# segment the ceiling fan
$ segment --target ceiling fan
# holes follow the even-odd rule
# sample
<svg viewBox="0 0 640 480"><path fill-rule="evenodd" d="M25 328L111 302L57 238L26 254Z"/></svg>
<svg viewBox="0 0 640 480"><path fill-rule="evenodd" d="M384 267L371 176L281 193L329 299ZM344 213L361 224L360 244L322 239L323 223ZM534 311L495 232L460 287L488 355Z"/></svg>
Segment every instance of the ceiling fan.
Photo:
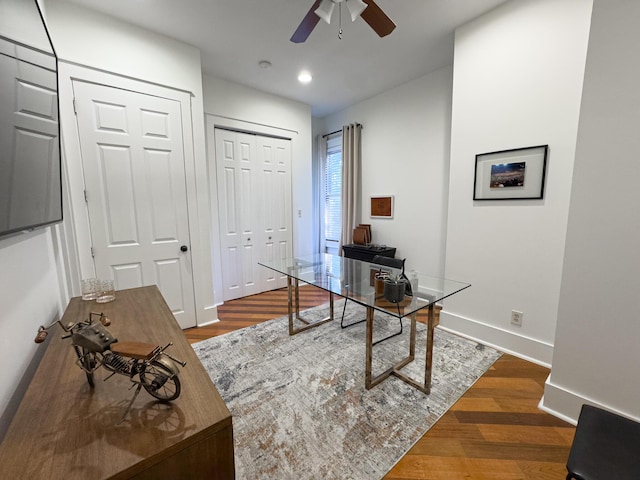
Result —
<svg viewBox="0 0 640 480"><path fill-rule="evenodd" d="M388 35L395 29L396 25L382 10L373 0L316 0L290 39L294 43L302 43L307 39L321 18L330 24L331 15L336 4L344 2L349 10L353 22L360 16L381 38Z"/></svg>

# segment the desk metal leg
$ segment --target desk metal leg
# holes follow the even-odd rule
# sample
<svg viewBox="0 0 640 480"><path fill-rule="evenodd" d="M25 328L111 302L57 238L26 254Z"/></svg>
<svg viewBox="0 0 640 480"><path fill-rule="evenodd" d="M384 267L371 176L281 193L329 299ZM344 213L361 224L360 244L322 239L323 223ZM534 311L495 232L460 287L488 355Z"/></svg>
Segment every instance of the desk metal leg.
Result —
<svg viewBox="0 0 640 480"><path fill-rule="evenodd" d="M432 374L432 370L433 362L432 364L434 338L435 320L435 305L431 304L428 308L428 325L427 336L426 353L425 376L425 380L424 384L425 388L425 393L430 393Z"/></svg>
<svg viewBox="0 0 640 480"><path fill-rule="evenodd" d="M373 323L373 317L374 311L372 307L367 307L366 352L365 379L365 385L366 389L370 389L380 383L388 377L392 375L423 392L429 395L431 386L432 364L434 325L434 306L432 303L428 308L428 326L426 342L426 354L424 384L421 384L413 379L403 374L400 370L409 363L414 360L415 356L416 322L416 313L411 315L411 327L409 345L409 355L402 360L375 377L372 377Z"/></svg>
<svg viewBox="0 0 640 480"><path fill-rule="evenodd" d="M299 302L299 281L296 277L294 280L295 290L294 288L295 298L295 317L299 319L300 319Z"/></svg>
<svg viewBox="0 0 640 480"><path fill-rule="evenodd" d="M299 282L296 278L292 283L292 279L289 275L287 278L288 300L289 335L293 335L308 329L313 328L334 319L334 296L332 292L329 292L330 296L329 300L330 308L329 316L319 321L314 321L312 322L305 319L300 315L299 302ZM294 325L294 315L296 319L305 324L297 329Z"/></svg>
<svg viewBox="0 0 640 480"><path fill-rule="evenodd" d="M411 315L411 327L409 355L402 360L375 377L372 377L373 324L374 310L372 307L367 307L366 332L366 354L365 377L365 385L366 389L370 389L384 380L392 374L397 375L397 371L405 366L409 363L414 360L415 346L415 341L416 319L415 315Z"/></svg>

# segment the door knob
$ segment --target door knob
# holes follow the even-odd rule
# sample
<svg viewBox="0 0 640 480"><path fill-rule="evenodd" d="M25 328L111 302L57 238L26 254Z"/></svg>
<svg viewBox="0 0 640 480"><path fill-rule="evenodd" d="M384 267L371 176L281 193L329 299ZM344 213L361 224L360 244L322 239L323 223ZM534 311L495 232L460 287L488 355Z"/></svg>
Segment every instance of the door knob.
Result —
<svg viewBox="0 0 640 480"><path fill-rule="evenodd" d="M183 252L187 252L188 250L188 246L184 245L183 245L180 247L180 251Z"/></svg>

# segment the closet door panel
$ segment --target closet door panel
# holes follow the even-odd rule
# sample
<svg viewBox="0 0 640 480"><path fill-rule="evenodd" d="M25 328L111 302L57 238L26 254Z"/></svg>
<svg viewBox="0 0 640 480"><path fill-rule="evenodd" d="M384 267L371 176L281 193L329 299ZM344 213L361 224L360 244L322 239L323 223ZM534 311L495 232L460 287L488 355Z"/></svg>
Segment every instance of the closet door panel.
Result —
<svg viewBox="0 0 640 480"><path fill-rule="evenodd" d="M291 226L292 218L291 195L291 154L290 141L276 138L264 138L260 137L258 147L259 163L261 167L261 179L263 202L265 209L262 219L263 254L268 259L292 257L292 231ZM271 272L263 272L263 290L269 290L286 286L286 277L282 275L275 275Z"/></svg>
<svg viewBox="0 0 640 480"><path fill-rule="evenodd" d="M218 206L220 222L220 238L223 281L223 300L229 300L260 292L256 279L258 267L254 251L255 234L253 207L257 186L255 171L255 141L252 135L220 129L215 129Z"/></svg>

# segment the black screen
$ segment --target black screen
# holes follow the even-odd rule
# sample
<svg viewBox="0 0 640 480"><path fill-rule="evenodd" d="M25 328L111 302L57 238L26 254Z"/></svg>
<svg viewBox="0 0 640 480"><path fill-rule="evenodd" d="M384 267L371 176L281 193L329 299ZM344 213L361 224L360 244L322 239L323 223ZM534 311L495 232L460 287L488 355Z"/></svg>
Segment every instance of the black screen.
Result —
<svg viewBox="0 0 640 480"><path fill-rule="evenodd" d="M0 9L3 17L0 21L0 236L62 221L61 170L59 130L57 60L36 1L14 0L0 0Z"/></svg>

